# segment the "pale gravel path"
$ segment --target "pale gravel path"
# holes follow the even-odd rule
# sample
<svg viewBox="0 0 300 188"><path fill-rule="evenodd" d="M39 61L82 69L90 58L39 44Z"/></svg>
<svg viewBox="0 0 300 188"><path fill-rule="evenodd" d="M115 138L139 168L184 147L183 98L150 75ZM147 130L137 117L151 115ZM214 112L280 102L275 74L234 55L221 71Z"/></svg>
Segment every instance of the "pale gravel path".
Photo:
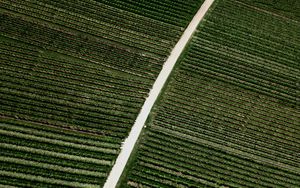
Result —
<svg viewBox="0 0 300 188"><path fill-rule="evenodd" d="M199 23L203 18L205 14L209 8L212 4L214 0L205 0L205 1L192 20L178 42L175 46L166 62L165 63L152 88L147 99L146 100L127 138L124 142L120 153L104 185L104 188L115 188L118 181L123 171L133 149L143 128L149 114L159 94L171 72L173 69L176 62L183 51L186 45L191 38L193 34L196 30Z"/></svg>

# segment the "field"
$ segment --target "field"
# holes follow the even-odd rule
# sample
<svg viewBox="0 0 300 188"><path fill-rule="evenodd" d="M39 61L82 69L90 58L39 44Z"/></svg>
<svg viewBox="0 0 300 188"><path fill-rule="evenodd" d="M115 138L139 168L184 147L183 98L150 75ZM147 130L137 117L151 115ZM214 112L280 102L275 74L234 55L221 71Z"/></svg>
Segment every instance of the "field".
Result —
<svg viewBox="0 0 300 188"><path fill-rule="evenodd" d="M0 187L101 187L105 180L120 150L121 144L126 137L165 60L202 2L195 0L158 0L137 1L127 0L119 0L115 1L105 0L98 1L90 0L73 1L49 0L1 0L0 5L0 57L1 61L0 70L0 142Z"/></svg>
<svg viewBox="0 0 300 188"><path fill-rule="evenodd" d="M148 120L147 126L129 163L120 183L120 187L256 187L300 187L300 122L299 103L300 21L299 1L227 0L217 0L205 20L199 26L186 50L179 60L175 69Z"/></svg>

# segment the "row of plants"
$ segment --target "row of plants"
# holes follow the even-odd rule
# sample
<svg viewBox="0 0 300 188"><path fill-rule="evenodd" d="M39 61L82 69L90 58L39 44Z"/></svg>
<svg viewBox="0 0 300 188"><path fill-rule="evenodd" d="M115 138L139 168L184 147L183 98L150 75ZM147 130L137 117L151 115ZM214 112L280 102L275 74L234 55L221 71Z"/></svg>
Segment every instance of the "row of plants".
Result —
<svg viewBox="0 0 300 188"><path fill-rule="evenodd" d="M132 12L147 17L167 23L185 28L189 22L189 21L199 8L203 1L198 1L192 0L187 2L177 1L163 1L167 3L162 5L156 0L146 1L148 2L140 1L134 1L130 0L122 1L111 1L105 0L101 1L108 5L116 7L120 9ZM183 7L184 9L180 11L177 11L169 5L173 5L172 4Z"/></svg>
<svg viewBox="0 0 300 188"><path fill-rule="evenodd" d="M278 129L278 130L282 130L283 134L290 132L295 132L299 128L293 124L297 118L296 114L293 114L289 117L284 118L283 113L285 109L276 109L277 106L276 103L269 103L265 104L259 100L257 96L250 99L251 95L244 94L239 92L241 96L235 95L230 94L223 90L222 91L223 87L216 87L213 85L208 86L210 87L205 86L205 82L200 82L197 86L187 87L180 84L176 84L175 91L169 93L176 96L174 98L180 97L184 100L191 101L191 99L185 98L190 96L185 92L185 89L190 89L195 88L189 93L194 94L195 97L190 104L193 106L193 103L198 105L204 102L209 103L203 105L209 107L213 109L220 110L225 112L230 110L234 110L233 114L238 114L240 115L235 117L239 119L244 119L248 114L252 112L253 108L255 108L256 112L251 114L252 117L258 118L264 117L263 120L277 124L272 125ZM271 112L278 117L274 117L266 112ZM197 83L194 79L191 85ZM294 113L294 110L290 110L289 114L290 113ZM174 99L170 97L170 100ZM290 125L285 125L288 123ZM268 107L265 106L268 105ZM268 128L268 126L265 127Z"/></svg>
<svg viewBox="0 0 300 188"><path fill-rule="evenodd" d="M149 52L160 55L163 55L169 51L170 45L166 46L160 42L155 42L155 40L147 38L143 36L139 36L129 30L126 31L122 28L116 27L113 25L111 26L96 20L90 20L87 18L83 18L74 14L70 15L64 12L58 10L52 9L48 10L44 10L45 5L43 5L36 7L30 4L24 5L24 7L13 4L9 4L8 7L10 7L9 11L10 10L16 11L38 19L60 25L68 26L69 28L77 30L85 33L86 34L91 34L96 36L101 37L105 36L105 38L112 41L117 42L140 49L149 51ZM53 19L53 14L57 14L60 13L57 18Z"/></svg>
<svg viewBox="0 0 300 188"><path fill-rule="evenodd" d="M158 144L164 143L167 147L174 147L173 143L176 143L178 149L182 150L191 156L200 156L214 160L218 159L221 162L225 164L230 164L230 166L234 166L241 169L248 170L250 174L250 172L255 172L256 174L260 174L267 173L266 176L271 178L272 176L276 179L282 180L284 181L296 183L298 181L293 181L293 179L298 179L297 175L288 173L283 169L270 166L271 165L265 165L269 168L261 168L261 163L258 161L251 160L245 156L231 155L225 150L221 148L215 148L211 146L203 144L199 144L199 141L195 140L196 141L190 140L186 140L178 135L172 135L167 133L160 129L153 129L149 134L149 142L155 142ZM275 171L279 169L279 171Z"/></svg>
<svg viewBox="0 0 300 188"><path fill-rule="evenodd" d="M203 126L202 124L198 125L201 126L197 128L191 125L199 123L197 122L192 123L194 124L183 123L176 121L178 125L172 127L172 130L187 134L195 137L204 138L209 141L217 143L224 145L228 145L232 148L236 148L240 151L242 151L259 156L261 156L276 161L294 166L299 162L295 157L297 156L296 151L289 155L285 153L281 153L276 151L276 146L271 147L269 146L265 146L265 143L259 141L259 137L253 137L253 139L246 139L239 135L236 135L235 132L231 132L232 134L220 132L222 133L215 133L219 132L213 128L209 128L212 130L207 130L201 127ZM158 121L168 124L172 120L164 119ZM232 125L229 120L228 126ZM222 142L226 139L226 144ZM220 129L220 127L217 128Z"/></svg>
<svg viewBox="0 0 300 188"><path fill-rule="evenodd" d="M160 65L152 63L150 63L154 60L147 61L148 57L144 57L140 54L129 53L124 49L117 49L110 46L105 45L101 46L98 42L86 40L69 34L67 34L44 27L39 27L35 24L23 21L19 23L20 19L16 20L11 19L11 17L5 17L9 19L4 19L3 24L6 23L4 29L5 27L4 33L8 34L12 37L18 37L18 40L37 46L41 46L47 50L53 50L60 53L63 53L72 57L77 58L85 59L95 61L101 66L102 65L112 67L118 71L125 72L125 71L133 74L137 74L141 77L144 77L152 80L158 74ZM31 35L27 35L23 36L22 31L25 28L35 31ZM10 21L7 24L6 21ZM163 61L162 59L159 61Z"/></svg>
<svg viewBox="0 0 300 188"><path fill-rule="evenodd" d="M275 38L280 39L285 38L286 41L292 41L292 45L293 44L299 45L299 38L294 38L297 34L297 28L300 26L294 21L286 18L285 16L277 15L272 12L264 11L265 10L256 9L255 7L247 6L239 1L232 1L217 7L220 9L227 10L236 10L234 12L230 11L226 13L221 11L216 11L214 15L215 17L220 15L224 16L226 22L233 21L234 19L233 25L241 25L240 28L252 28L248 29L251 33L255 32L256 33L262 35L263 32L268 32L272 29L272 34L269 39ZM241 13L243 13L244 17L243 19L237 20L236 17L240 16ZM286 27L287 22L289 24L289 28ZM255 21L255 25L251 24ZM221 22L219 20L215 22ZM237 7L236 9L233 7ZM276 25L276 27L273 26Z"/></svg>
<svg viewBox="0 0 300 188"><path fill-rule="evenodd" d="M157 154L156 147L152 145L150 149L145 151L142 155L141 161L146 164L153 163L158 167L168 169L174 170L174 174L172 174L171 178L176 178L176 170L179 177L182 174L189 175L195 178L205 179L209 182L214 182L213 179L214 177L223 178L225 179L230 178L232 182L231 186L236 187L241 186L254 187L256 180L256 174L251 174L240 169L236 169L232 167L227 164L225 165L219 161L215 161L210 158L205 159L201 158L203 160L196 160L190 157L196 155L190 155L186 153L181 153L177 150L172 148L173 149L167 148L169 149L163 148L167 151L161 151ZM264 184L270 186L272 181L269 178L269 182ZM232 174L228 178L228 170L230 167L230 173ZM170 152L175 153L176 151L176 156L172 155L169 155ZM194 169L192 173L188 171ZM221 182L217 182L217 184L221 185ZM152 153L149 153L149 150L152 150Z"/></svg>
<svg viewBox="0 0 300 188"><path fill-rule="evenodd" d="M256 34L249 35L245 32L241 32L233 34L228 32L227 28L231 25L228 23L221 28L217 27L215 22L211 27L205 31L199 31L203 37L193 41L200 44L204 42L208 44L214 44L210 46L222 50L230 49L236 50L230 53L240 53L244 55L250 57L257 56L256 59L268 57L269 69L272 68L276 69L283 67L287 67L290 69L296 69L296 64L294 63L295 57L294 55L296 52L294 48L288 46L282 49L282 46L285 41L279 41L275 43L274 41L270 41L263 36ZM226 48L220 48L226 44ZM222 34L222 38L218 37ZM229 30L234 31L232 28ZM246 37L242 36L246 35ZM239 49L243 49L242 51Z"/></svg>
<svg viewBox="0 0 300 188"><path fill-rule="evenodd" d="M160 38L166 43L169 41L176 41L176 38L180 37L181 30L180 27L168 24L149 18L136 14L129 12L124 12L123 10L101 3L94 1L82 1L74 3L72 2L63 2L56 0L55 1L43 0L44 3L75 13L104 22L109 23L113 25L128 29L139 33L142 35ZM153 27L149 27L148 24L152 26Z"/></svg>
<svg viewBox="0 0 300 188"><path fill-rule="evenodd" d="M127 86L136 87L141 89L144 87L148 88L152 84L146 80L141 80L132 78L122 77L118 75L109 74L109 73L100 68L95 64L91 62L89 63L85 63L78 61L79 62L73 61L68 61L64 59L54 58L48 56L44 56L37 51L33 51L29 49L21 48L19 46L7 45L2 45L0 44L3 51L3 56L0 57L4 60L8 60L15 61L19 59L23 59L27 60L22 63L32 65L32 67L37 67L49 68L49 70L53 70L59 68L60 72L71 74L79 77L83 77L87 79L91 79L97 77L97 79L101 79L105 81L115 83L115 80L121 80L120 86L124 82ZM82 70L84 75L80 74ZM111 78L113 80L108 80L107 78Z"/></svg>
<svg viewBox="0 0 300 188"><path fill-rule="evenodd" d="M276 146L265 146L265 142L261 142L258 137L253 136L251 139L247 139L243 136L234 133L236 132L229 132L229 131L218 133L218 129L220 129L220 127L217 129L210 128L210 131L200 127L193 127L192 125L198 122L194 122L193 124L179 122L177 121L173 121L166 119L157 119L161 122L167 125L177 123L177 126L170 127L172 130L187 134L192 136L201 138L212 142L230 146L231 148L235 148L239 150L239 151L243 151L249 154L253 154L270 159L277 161L284 164L295 165L300 162L295 158L296 154L296 151L293 151L290 155L286 153L276 152ZM226 144L222 142L226 139ZM255 145L252 144L255 143Z"/></svg>
<svg viewBox="0 0 300 188"><path fill-rule="evenodd" d="M251 90L255 92L264 94L283 101L284 102L289 103L294 106L296 105L296 92L294 91L285 90L280 88L280 91L277 85L273 86L272 83L266 84L268 83L262 83L256 79L245 78L250 76L246 75L236 75L232 73L231 75L227 73L222 73L222 70L214 71L213 70L213 69L208 66L204 67L198 66L199 65L188 64L185 68L191 71L197 72L198 71L202 71L204 75L205 74L210 75L221 81L236 85L243 88ZM243 80L241 79L244 78Z"/></svg>
<svg viewBox="0 0 300 188"><path fill-rule="evenodd" d="M254 123L250 122L246 130L243 130L244 127L239 126L240 125L231 121L225 121L217 117L213 120L213 116L208 113L201 113L196 115L202 115L203 119L197 121L196 117L191 117L187 115L180 115L172 116L170 112L175 113L175 110L171 111L170 109L166 108L169 112L165 115L157 119L163 122L167 123L171 123L178 122L178 129L184 129L185 124L189 125L198 124L202 127L193 128L195 127L185 128L190 132L198 132L201 134L213 136L217 137L217 136L226 138L229 142L236 143L241 140L241 145L245 144L244 145L249 148L253 148L254 146L248 144L251 143L256 143L255 150L260 151L266 150L268 154L272 150L276 149L276 151L272 151L272 153L278 153L277 157L281 157L284 159L289 157L291 161L298 162L293 157L297 156L297 144L289 140L281 141L281 137L274 138L270 140L267 138L273 135L265 133L265 135L257 134L257 128ZM224 126L226 125L231 127L222 128L222 124ZM184 120L188 118L192 119L194 118L196 120ZM166 119L168 115L171 119ZM232 127L234 126L238 126L240 127Z"/></svg>
<svg viewBox="0 0 300 188"><path fill-rule="evenodd" d="M139 159L145 163L150 162L149 157L156 161L157 165L162 167L168 164L174 164L173 171L174 169L176 173L176 164L182 167L195 169L195 171L201 170L203 168L207 165L213 167L221 169L215 172L222 172L221 168L222 169L230 169L231 173L230 177L226 178L234 178L248 180L254 184L259 173L261 179L263 179L270 184L279 179L279 184L286 183L291 183L295 185L296 181L290 181L290 174L286 177L282 176L285 172L277 175L266 171L262 171L257 164L246 159L244 159L244 163L247 162L249 166L245 166L245 164L239 164L236 160L228 158L230 155L226 155L222 157L213 155L211 151L212 149L210 145L204 150L198 142L192 143L189 140L189 145L196 145L194 146L200 149L198 150L193 149L188 146L182 144L187 140L180 136L165 136L169 133L162 134L158 134L155 130L155 133L152 133L148 141L141 149ZM194 172L193 175L198 176L204 173ZM167 156L161 163L160 156ZM182 174L177 172L177 175L183 175L184 172L188 173L190 172L182 171ZM212 173L209 169L207 170L203 169L208 173ZM168 147L161 147L162 144L166 145ZM149 158L145 161L144 157ZM178 144L175 147L174 143ZM173 159L168 161L168 158ZM164 132L162 128L161 133ZM251 184L247 185L251 187ZM264 183L261 185L265 185Z"/></svg>
<svg viewBox="0 0 300 188"><path fill-rule="evenodd" d="M248 0L220 0L199 27L179 61L164 90L157 102L148 120L145 131L137 148L136 153L128 167L128 171L120 183L120 187L227 187L294 187L300 184L299 148L299 135L297 99L298 90L296 82L299 69L297 65L300 41L295 38L295 32L300 29L293 21L264 10L258 9L243 2Z"/></svg>
<svg viewBox="0 0 300 188"><path fill-rule="evenodd" d="M239 2L249 6L254 6L258 8L265 9L269 11L293 20L298 21L300 20L299 9L298 7L300 6L299 1L293 0L289 1L289 3L285 3L287 2L283 0L274 1L254 0L240 0Z"/></svg>
<svg viewBox="0 0 300 188"><path fill-rule="evenodd" d="M264 115L277 115L273 118L279 119L283 121L288 123L292 122L297 119L296 110L292 108L282 106L281 108L277 108L280 107L279 100L272 98L247 90L245 90L236 86L228 84L229 83L220 82L212 77L206 77L190 71L181 71L181 74L176 75L173 79L176 79L176 84L181 86L174 89L171 88L171 90L180 90L182 87L191 89L191 92L198 92L207 93L210 91L212 91L210 95L215 97L212 99L217 100L221 100L222 102L231 101L235 101L231 104L240 108L245 108L244 104L254 104L257 100L257 107L260 107L263 112L273 111L272 113ZM240 95L235 95L232 91L238 92ZM188 80L190 84L185 84ZM294 129L298 129L298 127L293 127ZM289 124L285 126L291 126ZM286 115L289 114L289 116Z"/></svg>
<svg viewBox="0 0 300 188"><path fill-rule="evenodd" d="M288 87L292 89L296 89L292 82L296 80L296 77L291 77L292 74L286 75L284 73L280 74L280 73L271 70L269 71L258 66L258 64L254 65L252 63L249 59L244 58L244 62L240 58L236 59L232 59L233 55L226 54L226 52L219 49L218 55L221 57L215 57L216 49L208 49L211 47L216 47L217 45L221 48L221 45L217 43L211 44L204 44L209 40L205 40L201 43L203 47L207 47L207 49L195 50L193 54L190 55L187 59L192 61L201 55L206 62L209 58L211 63L204 63L213 66L221 66L226 63L227 67L224 67L220 70L233 71L237 71L233 73L241 72L238 74L246 74L250 76L255 76L259 79L271 82L280 86L280 85ZM277 65L277 69L283 68L285 67L278 67ZM271 68L271 64L270 66L267 68ZM235 53L236 55L239 53Z"/></svg>
<svg viewBox="0 0 300 188"><path fill-rule="evenodd" d="M145 95L142 94L144 93L138 93L135 100L133 95L128 92L124 91L120 91L119 95L125 94L123 95L125 96L118 96L117 94L113 94L115 95L108 93L116 90L113 88L104 88L92 86L86 85L87 93L86 95L82 94L82 90L80 90L83 86L78 84L73 86L68 85L67 86L68 82L60 82L56 83L54 79L50 79L54 77L46 77L40 76L38 82L36 83L32 83L33 87L28 90L33 89L45 88L46 87L42 84L50 84L51 87L45 90L50 92L52 92L50 91L57 92L56 91L62 94L66 94L66 91L69 91L67 96L75 96L83 98L89 99L89 97L94 97L90 99L92 100L96 100L100 99L98 95L102 92L106 98L113 98L110 100L116 99L116 104L120 103L122 102L117 100L128 101L129 103L132 99L133 100L132 102L136 101L141 101ZM8 80L8 82L13 83L17 83L24 82L24 86L26 83L30 84L33 80L32 78L24 76L19 76L16 78L20 78L14 80L12 74L15 73L22 73L22 71L5 70L4 72L3 70L3 74ZM65 89L60 88L63 84L67 85ZM78 93L73 93L78 90L80 92ZM134 107L136 105L130 104ZM46 92L44 91L40 91L44 93ZM49 80L45 79L49 78ZM24 81L21 80L24 79Z"/></svg>
<svg viewBox="0 0 300 188"><path fill-rule="evenodd" d="M65 74L58 74L62 70L59 65L65 65L65 61L59 62L52 60L53 69L49 68L44 58L40 61L40 53L35 56L19 53L13 53L13 56L7 56L6 62L7 62L4 73L8 76L1 77L7 87L15 90L12 95L12 90L6 92L5 98L10 99L10 107L19 106L12 104L22 101L27 104L27 107L23 106L25 108L22 113L29 113L28 108L34 104L35 110L42 111L52 114L50 117L60 121L61 123L66 122L74 122L73 117L86 119L90 116L90 120L85 123L78 121L82 125L88 125L89 128L94 123L94 131L97 126L98 130L102 129L103 134L104 128L112 130L111 125L116 128L116 123L120 121L120 118L115 118L122 113L117 110L125 111L124 116L127 120L130 112L133 116L130 116L130 123L128 122L114 131L120 132L122 127L127 129L135 117L133 113L137 113L136 109L140 106L134 105L138 100L139 93L142 93L140 101L142 101L147 92L139 83L133 85L132 80L120 82L120 80L113 82L113 80L103 76L102 82L98 81L101 77L96 74L91 75L89 83L87 78L88 74L80 75L79 73L77 80L73 72L62 72ZM99 97L99 93L103 93L105 90L110 98ZM82 96L86 96L82 101L88 101L88 105L77 105L82 100ZM16 73L27 73L17 80ZM68 114L73 113L78 110L78 113L70 118ZM99 88L104 87L101 92L97 92L94 88ZM110 95L117 92L123 96ZM59 113L63 118L53 115ZM124 91L120 91L121 88L117 85L124 87ZM124 94L129 95L129 97L124 97ZM136 85L136 91L132 90ZM100 127L99 122L104 123ZM23 87L17 86L21 83ZM87 91L92 93L87 95ZM59 97L58 100L52 98ZM21 113L18 117L22 118ZM129 101L125 103L124 99ZM45 114L41 117L47 117ZM69 60L67 63L72 64ZM97 78L96 82L92 81ZM70 77L66 77L69 73ZM111 122L114 118L115 122ZM61 85L56 85L61 82ZM65 94L67 90L68 95ZM28 101L35 100L32 102ZM71 99L72 103L69 102ZM12 52L17 50L12 50ZM112 106L115 102L116 104ZM93 108L90 104L94 106ZM106 108L111 108L106 110Z"/></svg>
<svg viewBox="0 0 300 188"><path fill-rule="evenodd" d="M93 147L75 144L70 142L61 141L56 139L49 139L28 134L18 133L19 132L12 133L9 131L4 130L0 130L1 137L2 141L4 141L4 139L7 144L11 143L12 144L16 144L20 146L24 146L31 147L38 149L42 149L47 148L48 151L51 151L60 153L64 153L72 155L79 155L83 157L87 157L102 160L104 161L108 161L112 156L117 154L117 150L113 150Z"/></svg>
<svg viewBox="0 0 300 188"><path fill-rule="evenodd" d="M276 90L272 90L272 87L273 88L277 88L273 86L270 88L264 87L260 85L254 84L256 83L260 83L256 81L255 80L250 82L243 82L243 80L241 80L232 76L212 71L211 70L200 67L193 65L187 65L184 69L188 70L191 72L198 73L196 72L201 71L203 75L213 78L222 82L224 82L230 84L255 92L259 94L266 95L282 102L283 103L292 107L296 107L296 98L295 96L284 93L282 93Z"/></svg>
<svg viewBox="0 0 300 188"><path fill-rule="evenodd" d="M16 97L12 99L7 97L7 100L0 98L3 105L1 114L3 115L3 113L10 117L17 117L21 119L23 118L33 122L37 118L50 121L59 122L71 125L73 124L83 130L90 129L98 132L104 135L109 135L119 137L121 137L127 134L127 127L131 124L132 120L118 118L111 115L110 116L106 115L106 116L102 115L99 117L89 117L90 113L80 113L75 110L70 109L69 111L62 111L60 106L56 112L54 106L48 107L50 106L44 103L41 104L37 102L31 105L30 104L31 101L21 100L20 98ZM19 109L15 107L18 99L24 103L19 105ZM44 104L46 109L41 108ZM122 124L119 126L117 125Z"/></svg>
<svg viewBox="0 0 300 188"><path fill-rule="evenodd" d="M16 23L12 20L17 18L15 18L2 15L6 22L8 24L6 28L3 28L6 33L10 33L14 34L18 36L22 36L24 40L29 37L33 40L42 40L36 42L41 42L46 44L49 46L40 46L42 47L51 49L51 46L56 47L60 47L60 48L64 47L71 52L75 52L86 53L85 56L96 54L100 57L106 57L109 53L113 53L117 52L121 54L114 54L120 56L124 59L128 59L127 55L128 56L132 56L138 58L135 60L148 60L151 62L157 62L157 58L151 60L151 58L143 56L141 58L141 52L124 48L120 44L120 48L111 42L103 41L93 41L94 38L78 37L76 33L68 33L64 31L59 30L54 27L51 29L44 25L38 26L35 20L28 22L22 19L18 20L22 23ZM24 29L21 28L34 29L34 35L24 36L21 34L25 35L27 31L22 32ZM16 28L9 30L8 29L13 26L17 27ZM40 36L39 34L43 33L46 35ZM89 48L93 50L93 52L89 52ZM116 49L112 51L112 48L116 48ZM55 41L59 39L62 41ZM107 54L100 54L105 52ZM99 45L102 43L104 45ZM53 37L56 36L57 38Z"/></svg>
<svg viewBox="0 0 300 188"><path fill-rule="evenodd" d="M3 89L3 93L15 90L21 94L22 92L33 97L37 97L42 96L41 101L46 101L50 98L55 99L59 102L61 100L69 103L75 105L75 103L79 106L86 106L91 109L99 107L105 107L106 110L110 110L117 109L121 112L128 113L130 114L136 112L136 108L140 105L136 103L143 100L141 99L134 99L131 95L131 97L126 96L118 97L118 95L109 95L110 90L106 92L88 93L77 93L76 90L72 90L72 89L68 91L67 89L63 90L58 87L52 86L45 90L41 90L45 88L42 84L32 84L32 82L27 82L23 80L13 80L11 76L3 75L4 78L8 79L4 82L3 80L3 86L8 87L8 91ZM31 84L33 85L32 88L25 87ZM18 85L24 83L24 86L18 87ZM103 95L103 97L99 97L99 93Z"/></svg>
<svg viewBox="0 0 300 188"><path fill-rule="evenodd" d="M7 180L7 173L12 171L15 173L25 174L32 178L33 182L39 181L35 176L46 178L52 178L53 182L58 181L85 183L90 184L99 185L99 183L104 182L107 175L112 165L111 158L116 156L118 152L118 147L114 151L110 149L86 145L83 141L77 140L78 143L74 143L73 140L65 141L58 138L61 135L55 132L52 138L45 138L44 134L49 132L45 132L39 136L34 136L29 128L27 133L20 133L17 128L12 131L11 124L1 123L0 129L1 139L1 156L0 160L2 164L0 168L1 183L6 182L3 180ZM22 178L12 175L16 180L8 184L17 185L17 183L21 183L26 178ZM56 183L56 185L65 185L61 183ZM23 127L23 131L27 129L27 127ZM58 128L52 127L53 131Z"/></svg>
<svg viewBox="0 0 300 188"><path fill-rule="evenodd" d="M256 122L252 120L246 123L242 121L240 122L231 118L235 116L231 116L227 119L222 118L222 114L214 115L214 112L204 111L194 112L194 116L189 115L191 113L183 113L180 115L172 116L172 113L176 113L175 109L164 105L165 111L168 110L165 114L160 117L166 122L172 121L177 122L180 124L184 124L185 123L190 125L197 124L201 124L202 129L206 134L206 130L210 128L215 132L219 132L219 134L224 136L227 135L231 136L230 132L235 134L231 137L237 136L242 137L241 140L249 140L248 143L257 142L257 146L262 145L267 148L275 149L275 148L279 147L278 151L285 152L283 153L294 155L297 150L297 146L298 144L296 139L292 137L294 134L290 134L292 138L285 139L288 135L281 135L279 131L274 137L274 132L262 129L264 128L260 126L261 122ZM263 130L264 135L256 133L259 130ZM227 125L230 127L221 128L222 125ZM202 119L197 119L197 115L198 116L202 115ZM245 125L241 127L241 123L244 123ZM272 140L267 138L273 136ZM264 145L268 143L271 145ZM168 117L170 118L168 121ZM246 129L245 124L247 127Z"/></svg>
<svg viewBox="0 0 300 188"><path fill-rule="evenodd" d="M39 123L27 122L22 123L22 121L7 118L3 118L0 125L3 130L11 131L20 133L29 134L36 136L42 136L45 138L54 139L58 139L62 141L71 142L76 144L80 144L88 146L97 147L105 149L109 149L113 150L121 148L119 143L121 139L118 140L117 138L111 139L108 137L102 137L91 133L87 134L83 132L77 131L79 132L73 131L64 127L57 127L50 125L44 124L42 127Z"/></svg>
<svg viewBox="0 0 300 188"><path fill-rule="evenodd" d="M11 1L4 1L0 3L1 14L0 33L1 64L0 115L0 163L0 186L8 187L12 186L23 187L102 187L120 151L122 143L127 136L142 105L171 50L196 12L203 1L192 0L187 2L179 0L147 1L96 1L92 0L72 1L47 0Z"/></svg>
<svg viewBox="0 0 300 188"><path fill-rule="evenodd" d="M56 78L61 78L62 82L68 84L72 84L77 85L81 84L81 86L85 86L88 88L92 88L99 87L97 88L105 87L111 90L118 90L125 93L128 92L128 87L132 89L130 90L138 93L138 96L145 96L147 90L145 86L136 84L132 84L132 82L125 82L121 83L116 80L118 79L107 77L102 77L97 73L96 76L92 77L86 74L88 76L83 76L70 71L70 72L63 71L63 69L58 69L59 67L50 68L49 66L45 66L47 62L43 61L41 64L35 63L37 62L32 59L19 58L15 56L13 57L5 58L1 59L4 61L3 69L5 67L7 72L25 72L33 76L39 77L43 80L42 78L48 78L50 84L52 80L59 80ZM127 94L130 95L130 93Z"/></svg>
<svg viewBox="0 0 300 188"><path fill-rule="evenodd" d="M0 171L1 173L1 181L0 179L1 184L5 185L5 187L23 186L24 188L24 185L33 185L39 187L45 187L54 188L58 186L61 187L65 188L72 187L78 187L83 188L85 187L96 188L99 186L96 184L82 183L78 182L62 180L57 179L53 178L48 178L40 176L32 175L24 173L11 172L5 171Z"/></svg>

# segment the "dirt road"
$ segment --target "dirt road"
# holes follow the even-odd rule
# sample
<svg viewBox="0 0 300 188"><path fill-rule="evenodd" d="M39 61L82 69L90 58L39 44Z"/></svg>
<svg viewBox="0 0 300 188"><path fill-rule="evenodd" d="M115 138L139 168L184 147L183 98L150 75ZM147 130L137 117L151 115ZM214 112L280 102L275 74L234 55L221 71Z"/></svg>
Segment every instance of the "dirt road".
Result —
<svg viewBox="0 0 300 188"><path fill-rule="evenodd" d="M205 14L209 8L212 4L214 0L205 0L205 1L192 20L178 42L175 46L166 62L165 63L150 92L148 97L145 102L132 128L128 137L123 144L121 151L112 169L104 186L104 188L114 188L116 185L123 171L131 153L138 138L140 134L148 116L160 92L161 91L175 64L185 47L192 35L196 30L199 23L203 18Z"/></svg>

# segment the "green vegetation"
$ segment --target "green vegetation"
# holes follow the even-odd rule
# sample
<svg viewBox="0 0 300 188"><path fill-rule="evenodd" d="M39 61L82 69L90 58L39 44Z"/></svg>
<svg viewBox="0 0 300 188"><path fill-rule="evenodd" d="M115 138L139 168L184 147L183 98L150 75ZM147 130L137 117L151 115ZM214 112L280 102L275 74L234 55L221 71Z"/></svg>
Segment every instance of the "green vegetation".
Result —
<svg viewBox="0 0 300 188"><path fill-rule="evenodd" d="M299 34L300 28L299 11L282 11L275 8L284 3L286 9L298 10L297 1L274 1L268 4L264 1L238 0L219 0L204 21L199 26L190 44L181 58L173 74L156 104L140 142L135 155L120 183L121 187L261 187L298 187L300 183L300 165L299 82L300 42Z"/></svg>
<svg viewBox="0 0 300 188"><path fill-rule="evenodd" d="M130 0L106 1L83 0L79 1L43 0L14 1L4 0L0 2L0 57L1 61L0 70L1 87L0 92L0 186L39 187L101 187L105 180L120 150L121 143L127 136L142 105L171 50L194 15L202 2L197 0L178 1L162 0L134 1Z"/></svg>
<svg viewBox="0 0 300 188"><path fill-rule="evenodd" d="M102 187L120 151L120 146L129 133L142 105L171 50L204 0L83 0L79 1L43 0L1 0L0 5L0 86L0 187ZM214 6L199 27L193 38L178 62L159 98L147 122L147 126L142 135L119 184L120 187L294 187L300 186L299 74L300 50L300 5L298 0L216 0Z"/></svg>

